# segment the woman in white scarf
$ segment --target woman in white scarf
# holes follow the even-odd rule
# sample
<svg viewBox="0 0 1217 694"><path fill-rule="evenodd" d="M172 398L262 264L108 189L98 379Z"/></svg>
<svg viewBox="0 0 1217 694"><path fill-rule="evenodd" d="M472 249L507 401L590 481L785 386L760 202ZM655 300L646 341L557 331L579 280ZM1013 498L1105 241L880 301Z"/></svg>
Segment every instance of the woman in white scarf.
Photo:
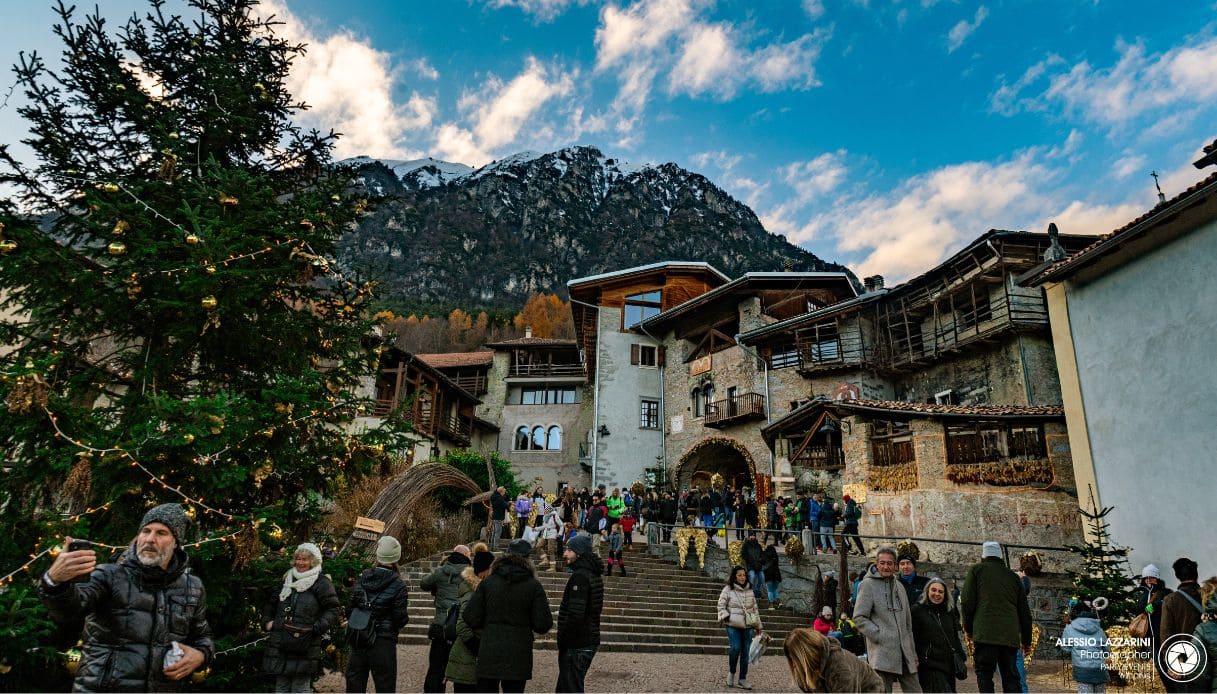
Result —
<svg viewBox="0 0 1217 694"><path fill-rule="evenodd" d="M264 672L276 676L275 688L277 692L310 692L313 676L318 672L322 655L321 638L338 621L340 604L333 586L328 577L322 574L322 557L320 549L313 543L301 543L293 553L292 566L286 574L277 598L263 611L265 627L271 632L263 663Z"/></svg>

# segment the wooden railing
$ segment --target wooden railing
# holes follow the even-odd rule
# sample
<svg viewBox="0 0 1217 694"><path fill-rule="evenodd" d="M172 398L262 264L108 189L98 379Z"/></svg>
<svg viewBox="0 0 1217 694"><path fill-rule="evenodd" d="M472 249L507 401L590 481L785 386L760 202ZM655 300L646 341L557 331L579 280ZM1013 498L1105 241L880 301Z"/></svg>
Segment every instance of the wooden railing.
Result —
<svg viewBox="0 0 1217 694"><path fill-rule="evenodd" d="M472 375L452 376L448 377L459 387L472 394L479 397L487 393L487 384L488 380L486 374Z"/></svg>
<svg viewBox="0 0 1217 694"><path fill-rule="evenodd" d="M838 446L808 446L794 459L790 461L791 465L797 465L818 470L839 470L845 468L845 458L843 449Z"/></svg>
<svg viewBox="0 0 1217 694"><path fill-rule="evenodd" d="M705 426L719 426L749 419L765 417L765 399L763 395L755 393L747 393L709 403L706 407Z"/></svg>
<svg viewBox="0 0 1217 694"><path fill-rule="evenodd" d="M583 364L565 364L561 363L553 364L513 364L510 368L508 377L521 378L563 376L577 376L586 378L587 373Z"/></svg>

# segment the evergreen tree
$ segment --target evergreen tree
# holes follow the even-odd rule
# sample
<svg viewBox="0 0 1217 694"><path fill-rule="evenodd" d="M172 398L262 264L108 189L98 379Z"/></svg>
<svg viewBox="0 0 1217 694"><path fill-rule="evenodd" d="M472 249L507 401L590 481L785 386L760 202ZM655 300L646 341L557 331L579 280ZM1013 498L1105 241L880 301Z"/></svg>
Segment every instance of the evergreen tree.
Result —
<svg viewBox="0 0 1217 694"><path fill-rule="evenodd" d="M29 167L0 146L0 189L14 192L0 203L0 323L0 399L0 445L8 469L0 496L0 572L13 568L68 534L125 547L148 505L180 500L195 516L193 540L229 536L191 549L192 565L207 584L211 622L221 647L255 639L249 587L266 583L259 570L283 572L284 564L254 561L264 548L306 538L329 498L368 469L375 452L405 444L408 427L395 422L352 437L349 425L369 405L355 395L361 381L375 372L378 357L369 310L373 287L339 275L332 261L338 236L362 214L367 202L355 199L350 173L330 162L335 133L302 132L290 119L303 108L284 88L289 66L305 49L275 35L275 21L258 15L255 0L190 0L188 17L170 15L161 0L150 0L150 8L113 31L99 13L82 19L61 3L54 32L64 43L62 66L53 69L41 55L23 53L14 70L29 103L19 111L29 124L36 163ZM0 687L47 687L47 664L59 661L53 643L31 629L0 631L0 652L14 669ZM41 559L0 597L0 612L39 610L25 589L50 559ZM214 686L243 690L266 686L262 679L233 680L231 660Z"/></svg>
<svg viewBox="0 0 1217 694"><path fill-rule="evenodd" d="M1104 628L1127 622L1137 607L1136 586L1128 566L1128 556L1130 548L1116 546L1111 542L1107 517L1115 507L1098 508L1092 492L1090 496L1090 510L1079 507L1079 512L1088 528L1087 538L1084 546L1071 545L1066 548L1080 557L1082 565L1080 571L1069 571L1075 590L1075 596L1082 600L1091 601L1101 597L1109 603L1099 614Z"/></svg>

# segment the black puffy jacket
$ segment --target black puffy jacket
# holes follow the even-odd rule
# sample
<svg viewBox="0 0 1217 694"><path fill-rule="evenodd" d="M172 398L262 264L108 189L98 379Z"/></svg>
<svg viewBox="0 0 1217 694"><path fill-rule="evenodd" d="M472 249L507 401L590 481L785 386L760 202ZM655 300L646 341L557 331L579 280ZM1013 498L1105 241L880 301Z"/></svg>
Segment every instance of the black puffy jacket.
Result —
<svg viewBox="0 0 1217 694"><path fill-rule="evenodd" d="M263 673L273 675L311 675L317 672L322 656L322 637L338 620L340 602L331 581L324 575L320 575L307 591L292 591L286 599L279 599L278 592L262 611L262 623L273 621L270 636L263 660ZM292 630L310 629L298 637Z"/></svg>
<svg viewBox="0 0 1217 694"><path fill-rule="evenodd" d="M408 592L398 573L392 569L384 566L378 566L364 570L351 592L351 607L360 606L367 602L376 624L376 632L378 636L396 639L398 634L408 623Z"/></svg>
<svg viewBox="0 0 1217 694"><path fill-rule="evenodd" d="M751 571L758 571L762 569L761 560L763 549L757 540L750 538L744 541L741 551L741 557L745 568Z"/></svg>
<svg viewBox="0 0 1217 694"><path fill-rule="evenodd" d="M911 612L914 640L920 668L954 674L954 652L964 653L959 634L961 626L958 612L948 609L946 601L938 606L927 602L914 605Z"/></svg>
<svg viewBox="0 0 1217 694"><path fill-rule="evenodd" d="M577 557L572 567L573 572L565 588L559 610L557 630L557 645L561 649L596 647L600 642L600 619L604 601L603 566L594 555L584 554Z"/></svg>
<svg viewBox="0 0 1217 694"><path fill-rule="evenodd" d="M461 616L471 628L482 630L477 669L478 679L527 680L532 679L533 646L534 635L548 632L553 627L553 618L546 593L527 558L508 553L495 560L490 575L479 584Z"/></svg>
<svg viewBox="0 0 1217 694"><path fill-rule="evenodd" d="M781 582L782 576L779 557L777 553L775 545L769 545L763 551L761 557L762 571L766 582Z"/></svg>
<svg viewBox="0 0 1217 694"><path fill-rule="evenodd" d="M203 652L206 667L213 661L215 652L206 615L206 596L201 580L189 572L187 555L177 548L168 568L146 567L140 564L133 550L128 548L116 563L99 565L84 583L64 583L51 587L39 581L40 596L55 622L72 622L85 618L83 654L74 685L75 691L175 691L182 687L185 680L174 682L162 674L164 656L174 640Z"/></svg>

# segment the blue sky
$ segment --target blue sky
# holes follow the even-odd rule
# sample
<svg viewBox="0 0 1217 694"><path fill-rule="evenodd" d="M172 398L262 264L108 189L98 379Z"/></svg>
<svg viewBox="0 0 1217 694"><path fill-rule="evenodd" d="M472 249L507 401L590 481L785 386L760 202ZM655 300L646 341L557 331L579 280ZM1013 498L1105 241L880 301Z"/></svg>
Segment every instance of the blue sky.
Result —
<svg viewBox="0 0 1217 694"><path fill-rule="evenodd" d="M637 163L671 161L702 173L756 210L766 228L863 274L882 273L892 282L920 273L991 227L1041 230L1053 220L1067 233L1106 233L1151 207L1157 198L1149 172L1157 169L1169 197L1203 176L1189 164L1217 134L1217 8L1213 1L1147 3L1096 1L807 0L783 2L711 2L707 0L631 0L603 3L574 0L459 0L423 3L379 0L275 0L264 4L288 21L284 31L312 47L293 73L293 88L314 107L301 120L346 133L337 153L402 159L429 156L477 166L520 150L548 151L573 144L593 144L610 156ZM5 8L0 56L12 63L20 47L52 50L49 3ZM136 0L102 0L102 12L118 20L144 4ZM6 142L19 127L11 106L0 113Z"/></svg>

